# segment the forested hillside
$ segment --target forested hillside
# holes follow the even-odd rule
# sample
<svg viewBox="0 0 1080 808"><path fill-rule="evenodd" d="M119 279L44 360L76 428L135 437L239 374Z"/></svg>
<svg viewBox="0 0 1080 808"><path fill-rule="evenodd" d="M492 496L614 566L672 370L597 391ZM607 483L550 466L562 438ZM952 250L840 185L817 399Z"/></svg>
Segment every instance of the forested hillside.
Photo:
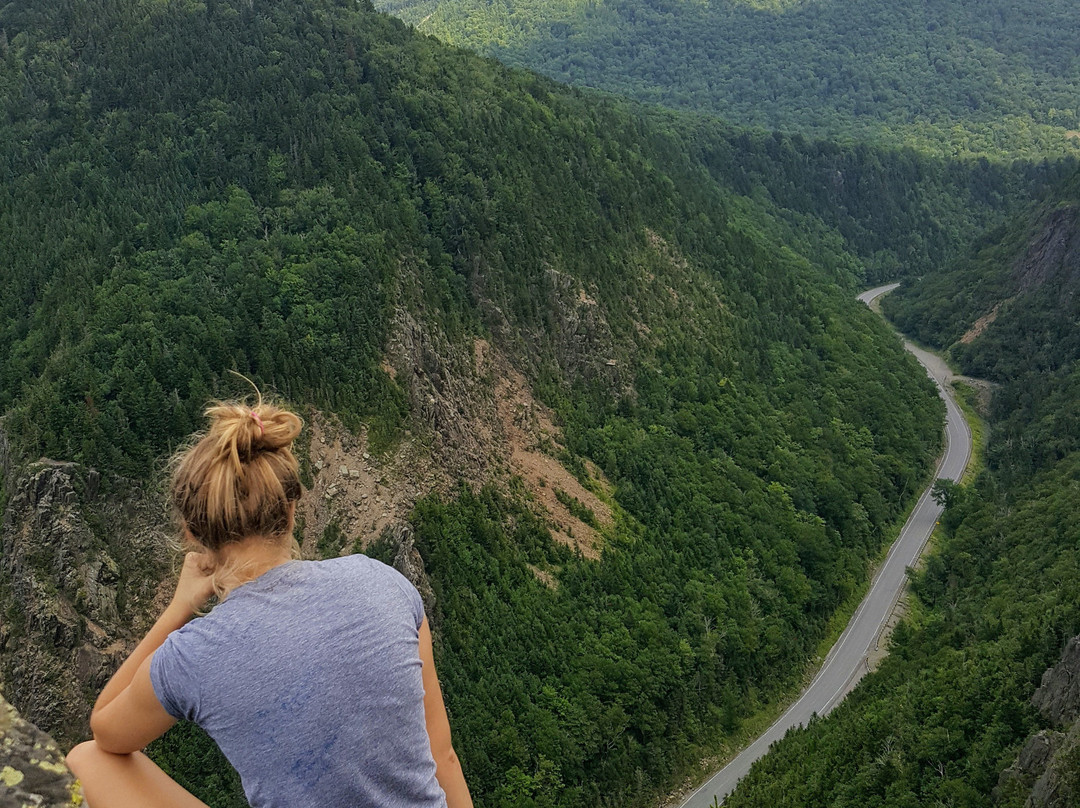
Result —
<svg viewBox="0 0 1080 808"><path fill-rule="evenodd" d="M663 0L621 0L605 3L540 0L494 3L479 0L379 0L379 8L395 13L422 31L571 83L600 88L677 108L709 112L734 123L836 138L913 145L921 151L946 155L1025 156L1075 154L1080 147L1078 98L1080 69L1074 34L1080 25L1080 13L1070 0L940 0L933 2L874 0L716 0L699 4Z"/></svg>
<svg viewBox="0 0 1080 808"><path fill-rule="evenodd" d="M964 372L987 376L1000 385L993 396L987 470L970 486L941 488L946 505L940 540L924 571L913 579L918 604L895 634L892 656L829 718L790 735L756 767L727 803L733 806L829 804L837 806L946 804L958 806L1072 805L1077 793L1066 790L1080 775L1074 757L1062 763L1055 789L1044 784L1038 801L1025 803L1042 768L1028 756L1013 766L1024 740L1051 725L1030 702L1044 671L1058 659L1067 640L1080 632L1080 502L1074 493L1080 466L1076 406L1080 356L1074 333L1078 307L1075 290L1080 274L1077 177L1039 209L979 241L951 270L916 285L885 307L907 328L949 349Z"/></svg>
<svg viewBox="0 0 1080 808"><path fill-rule="evenodd" d="M852 253L862 267L861 278L868 283L933 273L989 226L1001 225L1074 173L1078 165L1075 156L1055 161L1015 160L1007 164L985 160L965 161L929 156L911 148L891 148L864 144L845 145L826 140L810 140L799 134L765 133L732 128L712 118L673 114L664 116L652 114L680 133L688 151L721 185L738 195L740 208L754 210L758 225L773 237L827 264L837 249Z"/></svg>
<svg viewBox="0 0 1080 808"><path fill-rule="evenodd" d="M1003 385L993 400L993 438L988 462L1008 486L1022 481L1080 449L1080 378L1076 361L1080 360L1080 334L1075 327L1080 310L1080 175L1074 175L1031 214L999 228L976 242L968 253L945 272L936 273L887 303L887 311L901 327L929 343L948 348L962 371Z"/></svg>
<svg viewBox="0 0 1080 808"><path fill-rule="evenodd" d="M940 442L941 405L921 370L853 295L861 276L931 259L1053 177L1060 165L966 166L888 151L749 135L569 89L441 44L353 1L91 0L50 4L11 2L0 9L0 316L4 567L0 571L0 681L16 707L50 731L71 736L88 711L57 703L57 692L92 693L102 683L81 670L38 676L19 651L44 638L126 642L89 618L95 593L48 572L69 562L57 547L31 547L39 522L14 523L14 505L42 501L20 490L20 466L46 480L53 461L73 461L78 486L107 499L135 489L151 499L162 460L196 425L208 396L237 394L232 369L281 394L315 423L339 422L347 432L352 472L371 455L388 467L407 454L462 478L420 493L409 520L432 590L439 662L459 752L479 805L644 805L763 703L797 682L832 613L862 582L892 523L919 489ZM519 377L531 393L511 415L515 429L547 405L555 427L529 450L605 507L601 515L564 489L552 492L590 541L557 530L544 499L549 478L522 479L476 451L502 379ZM207 747L180 728L156 754L213 804L231 804L201 761ZM121 567L112 548L91 583L113 588L116 609L134 609L132 577L156 566ZM305 544L321 552L386 550L377 531L343 537L333 521ZM78 520L97 549L126 544L89 503ZM61 522L81 493L56 485ZM912 247L905 228L924 225L926 236ZM304 456L308 480L329 473ZM35 573L34 589L14 578Z"/></svg>

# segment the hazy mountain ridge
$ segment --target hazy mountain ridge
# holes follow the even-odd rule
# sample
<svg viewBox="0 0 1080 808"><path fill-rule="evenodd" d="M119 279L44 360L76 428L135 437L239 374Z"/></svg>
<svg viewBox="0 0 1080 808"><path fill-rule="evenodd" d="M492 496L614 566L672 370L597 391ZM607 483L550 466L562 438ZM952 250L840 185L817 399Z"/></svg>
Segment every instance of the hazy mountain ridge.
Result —
<svg viewBox="0 0 1080 808"><path fill-rule="evenodd" d="M709 3L641 2L584 3L531 0L509 4L457 0L443 4L420 0L386 0L377 4L428 33L567 82L599 88L678 108L712 113L734 123L836 138L912 145L925 152L948 155L1029 156L1075 154L1080 146L1080 120L1075 102L1080 70L1071 36L1078 23L1075 6L1067 2L977 2L970 0L924 3L871 0L765 3L724 0Z"/></svg>

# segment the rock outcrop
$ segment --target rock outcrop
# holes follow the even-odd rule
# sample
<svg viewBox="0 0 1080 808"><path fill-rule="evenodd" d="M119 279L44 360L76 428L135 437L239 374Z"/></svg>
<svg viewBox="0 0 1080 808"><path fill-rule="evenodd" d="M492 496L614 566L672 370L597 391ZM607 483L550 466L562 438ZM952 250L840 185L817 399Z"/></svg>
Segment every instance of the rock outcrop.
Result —
<svg viewBox="0 0 1080 808"><path fill-rule="evenodd" d="M413 530L408 523L399 523L385 530L383 536L395 549L392 566L408 579L417 589L422 598L426 615L436 615L434 590L430 582L423 560L415 546Z"/></svg>
<svg viewBox="0 0 1080 808"><path fill-rule="evenodd" d="M1044 218L1022 257L1014 264L1013 273L1019 294L1027 292L1047 284L1052 284L1058 289L1063 301L1073 296L1080 288L1080 208L1074 205L1062 205L1053 210Z"/></svg>
<svg viewBox="0 0 1080 808"><path fill-rule="evenodd" d="M83 804L76 781L64 764L64 756L53 739L20 716L8 702L0 697L0 808L27 808L33 806L44 808L69 808Z"/></svg>
<svg viewBox="0 0 1080 808"><path fill-rule="evenodd" d="M1080 803L1080 692L1080 637L1074 637L1066 646L1061 661L1044 673L1040 687L1033 696L1032 704L1059 729L1043 730L1028 738L1014 763L1002 773L995 794L997 804L1033 808L1073 808Z"/></svg>
<svg viewBox="0 0 1080 808"><path fill-rule="evenodd" d="M1074 637L1067 644L1060 662L1045 672L1042 678L1040 687L1032 698L1032 702L1046 718L1058 726L1069 724L1080 718L1080 637Z"/></svg>
<svg viewBox="0 0 1080 808"><path fill-rule="evenodd" d="M67 745L88 735L88 712L93 698L147 626L158 586L168 571L171 556L161 508L152 497L122 480L103 481L98 473L74 464L41 460L15 472L10 464L3 485L9 497L0 526L0 683L7 698L29 720Z"/></svg>

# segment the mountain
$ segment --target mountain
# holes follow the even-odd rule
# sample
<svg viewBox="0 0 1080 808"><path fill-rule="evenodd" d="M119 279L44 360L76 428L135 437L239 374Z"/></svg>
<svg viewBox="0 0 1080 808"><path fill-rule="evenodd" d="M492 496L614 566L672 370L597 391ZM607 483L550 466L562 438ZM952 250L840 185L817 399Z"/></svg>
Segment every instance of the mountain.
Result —
<svg viewBox="0 0 1080 808"><path fill-rule="evenodd" d="M873 0L713 0L707 3L672 0L620 0L604 3L561 0L518 0L512 3L475 0L380 0L378 7L399 16L423 32L576 85L595 87L676 108L712 113L734 123L837 139L906 144L936 155L1009 157L1075 154L1080 147L1076 92L1080 70L1072 33L1080 24L1076 5L1066 0L935 0L928 2Z"/></svg>
<svg viewBox="0 0 1080 808"><path fill-rule="evenodd" d="M571 89L441 44L362 4L329 0L92 0L46 4L13 1L0 9L0 312L0 641L3 693L22 714L65 743L85 735L90 699L169 589L169 537L158 483L164 458L197 427L207 398L247 393L238 371L300 410L309 424L299 449L308 492L297 534L309 558L365 551L403 568L425 594L458 750L479 805L643 805L668 788L747 717L796 684L838 607L856 595L892 526L926 480L940 441L941 401L892 333L852 298L863 275L946 253L1054 180L1060 164L974 165L879 149L742 133L722 125ZM213 804L235 804L235 779L203 737L184 725L154 748L160 762Z"/></svg>
<svg viewBox="0 0 1080 808"><path fill-rule="evenodd" d="M1079 185L1075 176L1029 213L979 239L964 258L907 289L884 307L903 325L927 340L947 347L962 370L987 376L994 384L985 470L970 485L938 487L946 506L934 551L912 582L916 601L894 636L892 654L833 715L785 738L757 767L726 804L849 805L1064 806L1074 804L1080 768L1076 764L1076 699L1068 684L1076 669L1076 636L1080 631L1080 533L1080 502L1074 494L1080 462L1075 404L1080 355L1075 338Z"/></svg>

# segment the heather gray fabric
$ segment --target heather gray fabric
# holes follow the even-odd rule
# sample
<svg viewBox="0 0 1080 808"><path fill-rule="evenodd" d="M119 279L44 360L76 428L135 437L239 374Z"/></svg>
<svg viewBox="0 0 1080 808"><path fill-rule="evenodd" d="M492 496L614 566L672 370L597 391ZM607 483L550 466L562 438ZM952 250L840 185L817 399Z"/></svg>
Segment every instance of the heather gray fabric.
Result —
<svg viewBox="0 0 1080 808"><path fill-rule="evenodd" d="M362 554L323 561L294 561L276 568L238 588L208 614L173 632L151 658L151 680L158 699L172 716L195 721L211 735L241 775L247 799L254 808L413 808L446 806L445 797L438 784L424 718L421 664L418 651L418 630L423 618L423 604L415 588L397 571Z"/></svg>

